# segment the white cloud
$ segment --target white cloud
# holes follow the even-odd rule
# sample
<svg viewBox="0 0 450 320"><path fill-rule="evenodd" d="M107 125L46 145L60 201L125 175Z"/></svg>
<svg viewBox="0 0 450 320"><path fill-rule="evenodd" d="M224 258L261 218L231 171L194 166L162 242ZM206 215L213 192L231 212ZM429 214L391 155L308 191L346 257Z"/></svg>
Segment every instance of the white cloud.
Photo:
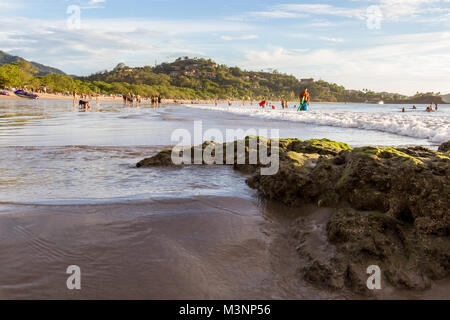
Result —
<svg viewBox="0 0 450 320"><path fill-rule="evenodd" d="M324 41L339 43L344 42L345 40L341 38L325 37L320 37L318 38Z"/></svg>
<svg viewBox="0 0 450 320"><path fill-rule="evenodd" d="M241 36L221 36L221 39L226 41L239 40L246 40L257 39L260 37L256 35L243 35Z"/></svg>
<svg viewBox="0 0 450 320"><path fill-rule="evenodd" d="M336 82L352 88L370 88L381 91L395 91L412 94L418 91L436 91L447 92L450 81L450 74L444 71L450 69L450 32L436 32L384 37L379 39L377 43L371 47L341 50L327 49L312 50L304 52L297 52L280 47L273 47L266 50L248 50L244 52L246 60L242 67L258 69L274 67L285 72L294 72L297 76L304 77L310 76Z"/></svg>
<svg viewBox="0 0 450 320"><path fill-rule="evenodd" d="M361 18L361 19L365 17L363 10L359 9L348 8L338 7L326 4L286 4L284 5L279 5L278 8L283 11L289 12L293 12L302 13L310 15L330 15L346 17L351 18Z"/></svg>
<svg viewBox="0 0 450 320"><path fill-rule="evenodd" d="M265 11L249 12L240 17L244 17L253 18L257 17L272 18L294 18L316 16L331 16L349 18L353 18L363 20L367 19L368 15L367 8L374 5L380 9L384 20L390 20L395 21L408 18L423 16L427 14L434 14L435 19L449 19L450 9L446 3L450 2L447 0L375 0L367 3L365 6L353 7L341 7L328 4L315 3L307 4L281 4L270 7ZM420 22L420 20L414 22Z"/></svg>
<svg viewBox="0 0 450 320"><path fill-rule="evenodd" d="M434 13L437 15L447 12L449 12L448 8L444 8L439 6L434 6L435 4L439 5L446 1L438 0L379 0L379 5L384 15L386 20L398 20L407 17L412 18L410 17L418 16L422 15L426 13Z"/></svg>
<svg viewBox="0 0 450 320"><path fill-rule="evenodd" d="M309 15L296 12L290 12L285 10L273 9L275 10L263 11L259 11L249 12L247 16L257 17L272 18L299 18L306 17Z"/></svg>
<svg viewBox="0 0 450 320"><path fill-rule="evenodd" d="M15 2L7 0L0 0L0 7L2 12L8 11L21 8L23 7L21 3L19 2Z"/></svg>
<svg viewBox="0 0 450 320"><path fill-rule="evenodd" d="M211 35L215 32L226 33L233 33L248 29L245 24L236 22L173 20L115 19L82 19L81 30L68 30L65 20L52 21L40 19L32 19L21 17L0 17L0 36L1 50L23 56L28 59L53 66L59 68L68 73L81 75L104 69L110 68L120 61L130 64L142 65L154 63L154 59L167 59L184 55L197 56L205 56L201 45L193 45L185 37L198 34Z"/></svg>

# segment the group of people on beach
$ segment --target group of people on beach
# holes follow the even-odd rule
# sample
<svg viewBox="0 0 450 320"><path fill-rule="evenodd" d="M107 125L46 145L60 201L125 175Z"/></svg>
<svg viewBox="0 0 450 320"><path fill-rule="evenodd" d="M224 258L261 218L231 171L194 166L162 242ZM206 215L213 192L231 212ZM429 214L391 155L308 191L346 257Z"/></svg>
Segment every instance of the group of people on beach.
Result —
<svg viewBox="0 0 450 320"><path fill-rule="evenodd" d="M85 95L83 94L79 95L75 89L72 93L73 97L73 103L74 107L78 107L80 110L87 111L91 110L91 106L90 101L93 97L92 95ZM130 92L122 96L124 104L125 105L133 106L135 102L137 107L142 103L142 99L140 95L135 95ZM152 106L156 107L160 107L162 102L161 95L157 96L151 96L151 100ZM97 107L99 104L99 96L98 93L95 97Z"/></svg>
<svg viewBox="0 0 450 320"><path fill-rule="evenodd" d="M311 98L307 88L306 88L299 94L300 103L298 108L297 111L308 111L308 109L310 105L310 100ZM271 103L264 99L259 103L259 107L265 108L268 104L270 107ZM281 105L282 109L286 109L290 106L288 106L288 101L283 98L281 100ZM274 105L272 105L272 109L276 109ZM297 105L295 105L294 108L297 108Z"/></svg>
<svg viewBox="0 0 450 320"><path fill-rule="evenodd" d="M128 105L132 106L135 102L137 107L138 106L142 103L143 98L139 95L135 95L129 92L127 94L122 96L124 104L124 105ZM150 99L152 106L160 107L162 102L162 99L160 95L156 96L151 96Z"/></svg>

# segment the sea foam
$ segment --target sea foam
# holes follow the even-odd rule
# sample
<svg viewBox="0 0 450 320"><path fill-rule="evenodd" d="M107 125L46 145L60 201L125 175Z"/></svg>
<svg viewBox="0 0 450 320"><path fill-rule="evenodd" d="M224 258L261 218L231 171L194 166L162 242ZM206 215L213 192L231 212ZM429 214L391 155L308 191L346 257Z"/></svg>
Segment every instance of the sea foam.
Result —
<svg viewBox="0 0 450 320"><path fill-rule="evenodd" d="M450 116L443 115L438 116L427 114L418 114L379 112L367 112L333 111L330 110L322 111L317 110L305 112L297 112L296 110L264 109L247 106L239 106L235 107L204 105L186 105L186 107L207 110L219 111L259 118L296 122L314 125L338 127L343 128L353 128L365 130L371 130L428 140L434 143L439 144L450 140Z"/></svg>

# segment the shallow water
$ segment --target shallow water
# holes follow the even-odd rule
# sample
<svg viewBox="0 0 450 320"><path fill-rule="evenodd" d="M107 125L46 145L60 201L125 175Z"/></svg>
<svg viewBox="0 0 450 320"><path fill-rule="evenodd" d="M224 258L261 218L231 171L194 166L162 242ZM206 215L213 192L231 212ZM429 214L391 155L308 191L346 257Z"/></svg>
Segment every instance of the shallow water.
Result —
<svg viewBox="0 0 450 320"><path fill-rule="evenodd" d="M441 105L438 112L430 113L409 110L404 114L399 111L399 105L314 105L309 113L297 112L293 109L285 110L261 110L253 106L235 106L231 108L221 105L217 107L211 105L169 106L156 109L144 104L139 108L125 108L119 103L101 103L90 112L80 112L72 107L72 101L36 101L1 101L0 106L0 146L56 146L79 145L112 146L155 146L170 145L178 143L170 138L175 129L187 129L194 136L194 121L202 121L204 131L213 128L220 130L225 138L226 129L279 129L281 137L297 137L302 139L317 138L328 138L348 143L353 146L371 145L398 145L419 144L437 147L441 142L450 140L450 105ZM419 110L426 106L418 106Z"/></svg>
<svg viewBox="0 0 450 320"><path fill-rule="evenodd" d="M249 107L229 109L224 106L168 106L157 109L144 105L139 108L125 108L119 103L101 103L90 112L79 112L70 101L0 101L0 259L5 265L0 271L0 298L50 298L229 299L312 299L355 298L351 295L319 290L302 281L298 275L299 259L286 231L291 220L300 215L310 215L315 209L301 210L262 200L245 183L245 176L226 166L136 169L135 164L140 160L154 154L166 146L177 144L170 136L175 129L186 129L194 135L194 121L202 120L203 130L216 128L225 133L226 129L280 129L280 137L319 138L326 137L356 146L371 144L396 145L422 144L437 148L436 135L395 134L384 126L359 128L354 125L340 125L348 119L366 125L372 120L365 115L358 119L358 114L385 111L387 117L398 116L393 106L323 105L303 118L291 111L260 112ZM448 133L448 106L441 106L441 112L418 118L414 127L408 117L404 118L405 127L424 133L422 127L438 123L444 135ZM65 269L70 265L79 265L82 270L82 291L76 292L67 290ZM400 293L401 298L442 297L446 284L424 294ZM334 110L342 115L330 125L318 122Z"/></svg>

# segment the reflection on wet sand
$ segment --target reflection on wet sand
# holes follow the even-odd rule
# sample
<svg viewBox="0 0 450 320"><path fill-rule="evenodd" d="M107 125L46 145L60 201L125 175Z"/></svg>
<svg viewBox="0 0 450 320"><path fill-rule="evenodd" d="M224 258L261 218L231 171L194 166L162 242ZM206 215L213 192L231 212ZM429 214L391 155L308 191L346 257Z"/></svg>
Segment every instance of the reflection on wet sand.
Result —
<svg viewBox="0 0 450 320"><path fill-rule="evenodd" d="M246 199L219 197L196 197L184 199L112 204L65 206L16 206L4 209L0 218L0 258L6 267L0 271L0 298L11 299L29 299L34 298L55 299L331 299L361 298L345 292L338 293L313 287L299 276L302 260L297 254L294 241L290 236L289 227L295 217L312 214L312 219L324 216L324 209L294 209L258 199ZM426 293L389 292L384 298L428 298L445 296L450 283L442 283ZM70 265L79 265L82 271L82 291L69 291L66 287L66 268ZM323 244L319 240L308 245L318 248Z"/></svg>
<svg viewBox="0 0 450 320"><path fill-rule="evenodd" d="M14 208L14 214L3 213L1 217L1 227L0 259L8 265L0 273L0 292L3 298L70 298L207 299L269 299L331 297L299 282L296 272L296 255L283 235L284 224L266 211L270 218L266 220L261 214L265 209L253 201L234 198L198 197L189 199L86 206L46 206ZM79 265L82 270L82 290L78 292L69 292L65 286L67 265Z"/></svg>

